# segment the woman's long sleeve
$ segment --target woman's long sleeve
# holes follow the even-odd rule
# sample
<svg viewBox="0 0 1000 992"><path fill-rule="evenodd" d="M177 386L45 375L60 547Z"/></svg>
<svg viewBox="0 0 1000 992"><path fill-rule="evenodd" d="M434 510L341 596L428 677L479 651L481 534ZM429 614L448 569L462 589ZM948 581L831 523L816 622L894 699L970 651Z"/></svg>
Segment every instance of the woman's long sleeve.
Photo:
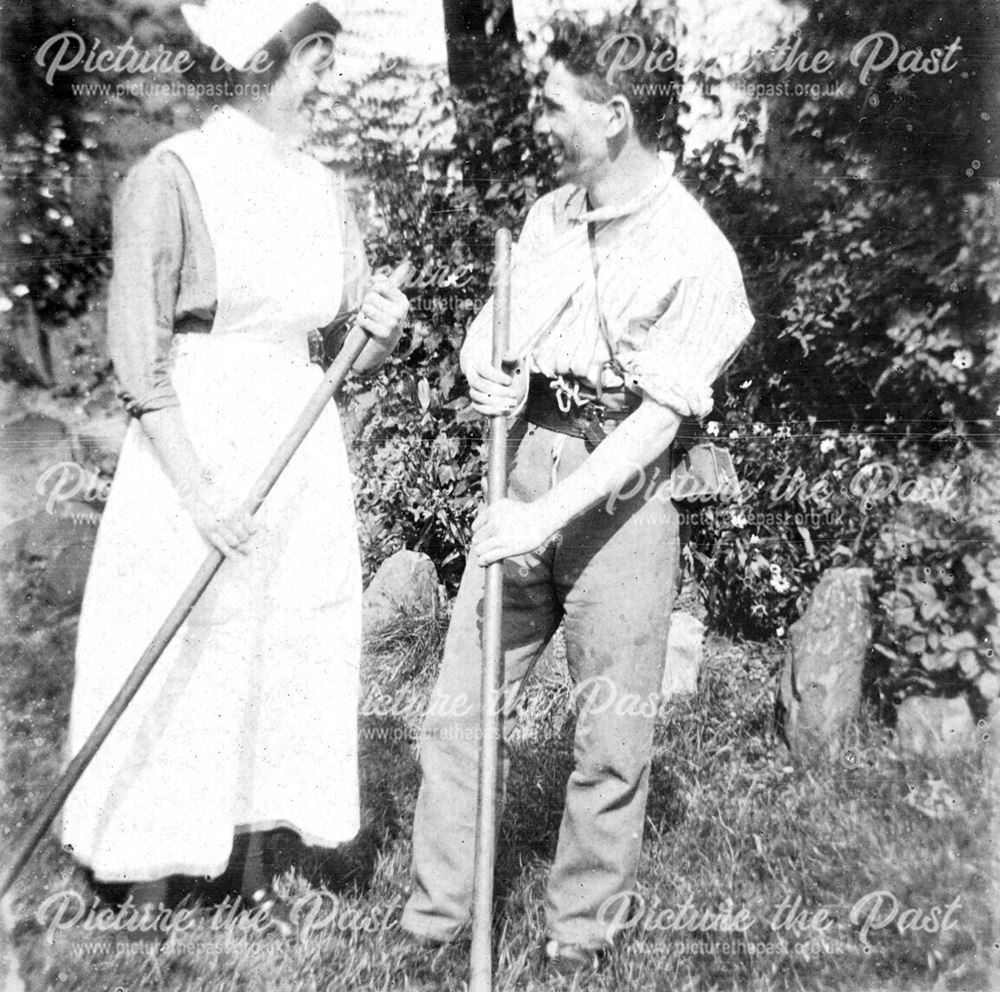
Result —
<svg viewBox="0 0 1000 992"><path fill-rule="evenodd" d="M113 272L109 294L108 327L109 348L120 386L119 394L129 412L135 416L179 403L170 380L172 339L175 332L210 332L216 306L216 281L214 253L192 180L180 160L168 151L146 157L131 170L117 197L114 214Z"/></svg>
<svg viewBox="0 0 1000 992"><path fill-rule="evenodd" d="M114 210L113 271L109 293L108 326L109 348L120 386L119 395L129 412L135 416L179 403L170 382L170 356L183 250L183 230L179 190L172 173L155 157L140 162L128 175L119 193Z"/></svg>

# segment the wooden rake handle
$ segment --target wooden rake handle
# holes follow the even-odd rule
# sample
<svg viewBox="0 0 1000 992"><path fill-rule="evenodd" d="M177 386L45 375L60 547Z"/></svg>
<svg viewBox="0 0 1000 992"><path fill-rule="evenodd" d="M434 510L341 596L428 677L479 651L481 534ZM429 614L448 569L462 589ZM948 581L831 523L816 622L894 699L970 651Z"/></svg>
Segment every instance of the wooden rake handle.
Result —
<svg viewBox="0 0 1000 992"><path fill-rule="evenodd" d="M473 900L473 925L470 970L470 992L492 992L492 908L496 842L498 767L501 742L501 709L503 678L502 618L503 562L499 561L487 566L485 580L484 617L482 631L481 711L482 716ZM508 347L510 319L510 271L511 235L509 229L501 228L495 238L494 287L493 366L501 369ZM493 505L506 497L506 473L507 419L502 415L494 415L490 421L487 505Z"/></svg>

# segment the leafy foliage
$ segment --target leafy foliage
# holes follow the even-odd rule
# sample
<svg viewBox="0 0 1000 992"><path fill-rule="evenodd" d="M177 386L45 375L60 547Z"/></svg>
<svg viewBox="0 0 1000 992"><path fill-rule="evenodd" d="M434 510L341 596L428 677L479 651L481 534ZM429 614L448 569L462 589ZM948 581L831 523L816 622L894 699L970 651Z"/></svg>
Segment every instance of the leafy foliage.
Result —
<svg viewBox="0 0 1000 992"><path fill-rule="evenodd" d="M547 170L531 140L528 89L519 53L510 46L497 57L489 83L449 95L440 80L422 83L423 105L433 110L420 122L399 118L384 98L358 104L350 133L359 135L360 172L366 187L358 201L374 262L391 264L408 255L419 269L408 290L411 301L411 324L399 350L374 377L347 386L348 405L353 412L358 508L366 538L364 555L369 568L400 546L423 549L434 558L445 581L454 586L460 576L469 527L480 498L482 467L482 428L467 402L457 356L468 324L488 298L494 234L502 225L518 230ZM423 137L417 145L401 140L400 129L423 124ZM454 145L443 151L436 143L443 127L454 131ZM413 92L394 88L401 103L411 103ZM330 125L336 135L345 128L342 123ZM385 68L380 82L395 71Z"/></svg>
<svg viewBox="0 0 1000 992"><path fill-rule="evenodd" d="M962 482L939 494L944 498L909 502L882 528L873 553L881 593L880 604L883 623L878 649L887 663L886 675L891 686L902 692L929 690L946 683L965 687L975 682L975 694L985 703L1000 695L1000 663L997 652L1000 636L1000 533L996 510L1000 503L1000 472L994 460L977 453L951 475Z"/></svg>
<svg viewBox="0 0 1000 992"><path fill-rule="evenodd" d="M774 429L762 422L751 422L729 431L727 443L742 484L740 502L717 507L696 507L686 511L693 529L688 559L701 586L710 620L719 629L761 639L783 633L806 607L811 590L827 567L858 563L893 504L887 496L865 501L868 480L865 467L877 463L871 441L865 436L834 431L816 432L814 424L785 422Z"/></svg>
<svg viewBox="0 0 1000 992"><path fill-rule="evenodd" d="M995 429L1000 360L1000 197L981 177L980 123L971 112L978 80L959 71L929 75L892 66L862 84L849 53L859 38L888 24L906 24L905 47L931 50L961 35L970 58L977 34L977 5L914 0L858 6L846 0L811 0L798 34L801 50L833 52L835 95L768 98L766 130L757 101L743 103L730 139L687 150L677 168L739 252L757 329L718 388L715 427L745 482L743 505L696 513L690 558L715 625L754 637L768 637L795 620L824 567L855 562L875 567L884 624L878 637L886 679L910 687L934 679L977 679L993 671L996 537L984 508L952 514L893 495L866 504L850 487L866 466L886 462L903 479L947 477L953 465L973 465ZM483 444L480 424L469 408L456 359L467 325L489 295L493 235L501 225L517 232L531 203L552 185L550 164L530 133L538 67L513 46L493 44L482 81L451 90L441 75L389 64L325 106L320 157L359 167L358 205L374 262L391 264L408 254L421 270L410 289L413 321L401 348L379 373L349 385L344 405L354 438L357 497L368 569L401 545L426 550L454 586L481 491ZM0 298L8 325L32 318L45 335L70 334L103 286L109 224L102 172L116 152L94 143L107 136L106 120L65 88L48 87L24 57L4 61L0 82L9 92L31 94L30 115L7 129L4 203L9 220ZM21 12L5 36L5 54L30 50L29 40L66 24L102 23L107 41L131 30L88 2L69 8L53 0L41 22ZM712 99L726 82L711 61L694 69L685 83ZM147 23L145 42L178 36L177 17ZM88 388L99 385L105 367L85 342ZM170 111L127 98L112 105L155 118ZM682 150L685 135L678 129L662 141ZM908 558L900 557L900 533L907 533ZM666 13L664 37L679 29Z"/></svg>
<svg viewBox="0 0 1000 992"><path fill-rule="evenodd" d="M744 506L711 512L696 520L693 562L714 622L759 637L782 630L801 611L821 570L836 563L873 566L879 594L880 687L885 691L976 684L995 697L996 606L991 567L1000 550L982 510L956 509L933 498L934 489L957 468L963 491L973 487L983 449L995 439L1000 329L997 254L998 190L981 179L983 125L970 116L977 81L966 72L923 74L892 65L862 86L849 54L859 39L888 25L907 25L901 48L929 51L959 35L975 44L976 5L912 1L904 18L898 5L812 2L794 41L803 52L832 51L836 95L769 99L765 145L707 203L739 252L758 325L729 375L727 400L716 409L720 437L731 434L734 459L748 485ZM895 490L869 505L851 496L851 479L861 493L872 487L857 458L868 449L868 464L886 463L894 474ZM802 473L803 487L782 505L773 503L774 482L790 470ZM901 560L898 533L908 533L908 558ZM742 108L752 136L756 103ZM795 516L809 509L818 512L814 525ZM986 487L974 498L987 501L992 491ZM932 498L905 498L922 490Z"/></svg>
<svg viewBox="0 0 1000 992"><path fill-rule="evenodd" d="M845 0L813 1L793 40L801 52L832 52L834 67L823 78L836 95L773 98L768 104L768 128L762 161L740 184L742 192L755 200L736 213L752 222L736 236L754 299L759 328L739 365L768 387L748 392L746 410L752 418L776 421L816 416L822 424L906 435L929 457L937 453L931 439L944 428L972 435L986 434L995 415L995 387L1000 340L996 287L997 191L980 179L986 126L976 118L978 76L968 72L971 53L947 72L920 73L898 61L860 81L870 43L852 60L852 52L864 36L900 24L901 51L943 49L957 36L976 44L977 5L910 0L905 5L880 3L859 6ZM815 82L816 76L785 70L782 77ZM773 81L773 73L761 71L758 80Z"/></svg>

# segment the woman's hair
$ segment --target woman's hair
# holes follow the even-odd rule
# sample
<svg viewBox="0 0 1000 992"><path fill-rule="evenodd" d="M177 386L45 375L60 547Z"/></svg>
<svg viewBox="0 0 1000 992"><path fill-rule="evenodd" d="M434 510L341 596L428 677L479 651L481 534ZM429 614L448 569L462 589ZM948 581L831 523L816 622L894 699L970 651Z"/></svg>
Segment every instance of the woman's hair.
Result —
<svg viewBox="0 0 1000 992"><path fill-rule="evenodd" d="M321 3L309 3L294 16L256 53L247 69L237 70L224 64L213 70L212 62L221 63L222 59L208 48L197 61L196 78L206 89L206 93L222 102L262 96L282 74L293 57L299 57L312 50L314 46L320 46L327 57L332 59L335 39L342 29L341 22Z"/></svg>

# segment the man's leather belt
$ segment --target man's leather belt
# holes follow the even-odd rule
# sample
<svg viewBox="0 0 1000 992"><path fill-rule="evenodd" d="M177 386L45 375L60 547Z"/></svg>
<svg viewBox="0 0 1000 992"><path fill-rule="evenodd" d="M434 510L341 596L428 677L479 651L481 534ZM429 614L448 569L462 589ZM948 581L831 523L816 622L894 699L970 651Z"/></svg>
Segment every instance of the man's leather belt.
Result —
<svg viewBox="0 0 1000 992"><path fill-rule="evenodd" d="M569 403L570 409L566 413L560 406L555 380L534 372L530 377L528 395L523 415L528 422L545 429L575 437L592 440L595 433L606 434L611 427L627 418L641 404L641 398L622 388L602 391L600 402L596 393L590 386L581 386L577 379L576 401Z"/></svg>

